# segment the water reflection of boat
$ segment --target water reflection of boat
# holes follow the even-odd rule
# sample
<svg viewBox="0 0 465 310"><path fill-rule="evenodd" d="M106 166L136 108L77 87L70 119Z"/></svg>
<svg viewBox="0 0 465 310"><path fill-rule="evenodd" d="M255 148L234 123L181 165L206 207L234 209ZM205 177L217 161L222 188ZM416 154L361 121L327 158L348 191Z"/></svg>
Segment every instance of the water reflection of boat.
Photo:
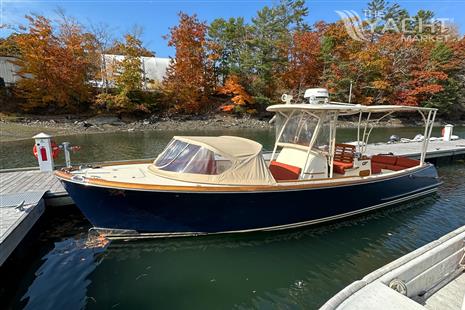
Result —
<svg viewBox="0 0 465 310"><path fill-rule="evenodd" d="M98 167L64 169L56 173L75 202L92 224L105 233L145 236L162 235L166 236L285 229L330 221L389 206L434 192L439 184L435 166L424 162L428 139L421 144L421 157L420 161L391 155L366 156L367 143L374 124L382 118L395 112L419 112L425 121L425 136L430 137L436 109L400 106L368 106L322 102L312 102L308 104L281 104L268 107L268 111L275 112L277 136L273 152L270 159L263 158L261 144L247 139L229 136L209 137L175 136L154 162L138 162ZM336 144L337 124L341 116L359 115L357 144ZM373 120L374 114L381 117Z"/></svg>

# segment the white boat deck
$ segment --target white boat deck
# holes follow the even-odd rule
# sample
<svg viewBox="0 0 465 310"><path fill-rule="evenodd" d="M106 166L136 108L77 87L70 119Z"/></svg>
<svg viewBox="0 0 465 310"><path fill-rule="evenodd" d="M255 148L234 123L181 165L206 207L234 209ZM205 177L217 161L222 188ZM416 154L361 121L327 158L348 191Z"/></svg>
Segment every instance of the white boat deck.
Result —
<svg viewBox="0 0 465 310"><path fill-rule="evenodd" d="M442 288L426 300L425 307L432 310L441 310L445 309L456 310L465 309L465 273L462 273L457 277Z"/></svg>

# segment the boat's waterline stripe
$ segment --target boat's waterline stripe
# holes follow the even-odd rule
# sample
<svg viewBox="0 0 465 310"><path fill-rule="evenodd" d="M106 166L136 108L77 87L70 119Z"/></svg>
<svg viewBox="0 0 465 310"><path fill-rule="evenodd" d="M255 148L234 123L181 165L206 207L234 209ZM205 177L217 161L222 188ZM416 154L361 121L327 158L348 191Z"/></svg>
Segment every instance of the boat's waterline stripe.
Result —
<svg viewBox="0 0 465 310"><path fill-rule="evenodd" d="M244 186L240 185L234 186L185 186L163 185L156 185L110 181L98 179L86 179L78 180L74 179L72 174L64 171L56 171L55 175L59 178L64 181L86 186L91 186L103 188L125 190L157 192L190 193L197 193L201 194L208 193L261 193L298 191L308 189L319 189L340 187L347 186L363 185L369 183L375 183L389 179L393 179L416 173L431 168L431 163L424 166L412 168L401 172L378 176L371 176L360 179L341 181L335 179L329 182L322 182L316 183L310 180L305 184L255 186L257 185Z"/></svg>
<svg viewBox="0 0 465 310"><path fill-rule="evenodd" d="M370 207L346 213L314 220L290 224L269 227L241 230L218 232L193 232L171 233L137 233L137 232L126 234L118 234L117 231L128 231L126 230L122 230L96 227L92 228L98 231L114 231L115 233L106 235L107 238L115 240L122 239L132 239L155 238L180 237L194 236L211 235L231 234L238 233L245 233L263 231L273 231L296 228L313 225L336 220L356 215L403 202L420 197L431 194L437 191L437 185L433 185L417 190L414 194Z"/></svg>

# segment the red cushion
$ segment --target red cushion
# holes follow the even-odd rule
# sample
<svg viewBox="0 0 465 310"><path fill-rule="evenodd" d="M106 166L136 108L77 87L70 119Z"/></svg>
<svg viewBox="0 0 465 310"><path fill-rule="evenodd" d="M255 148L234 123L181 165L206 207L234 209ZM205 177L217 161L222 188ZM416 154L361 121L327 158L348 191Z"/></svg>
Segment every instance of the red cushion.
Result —
<svg viewBox="0 0 465 310"><path fill-rule="evenodd" d="M373 162L371 162L371 170L372 174L376 174L381 173L382 167L381 165Z"/></svg>
<svg viewBox="0 0 465 310"><path fill-rule="evenodd" d="M412 159L405 157L398 157L397 160L396 165L399 166L403 167L408 168L414 167L419 165L420 162L417 160Z"/></svg>
<svg viewBox="0 0 465 310"><path fill-rule="evenodd" d="M371 159L372 162L380 163L382 164L395 165L397 160L397 158L396 156L380 155L373 155Z"/></svg>
<svg viewBox="0 0 465 310"><path fill-rule="evenodd" d="M340 174L344 174L345 173L345 169L349 169L353 167L353 163L342 162L338 161L333 161L333 171Z"/></svg>
<svg viewBox="0 0 465 310"><path fill-rule="evenodd" d="M299 177L301 172L301 168L294 166L274 161L272 161L269 167L270 171L273 176L277 181L282 180L297 180Z"/></svg>

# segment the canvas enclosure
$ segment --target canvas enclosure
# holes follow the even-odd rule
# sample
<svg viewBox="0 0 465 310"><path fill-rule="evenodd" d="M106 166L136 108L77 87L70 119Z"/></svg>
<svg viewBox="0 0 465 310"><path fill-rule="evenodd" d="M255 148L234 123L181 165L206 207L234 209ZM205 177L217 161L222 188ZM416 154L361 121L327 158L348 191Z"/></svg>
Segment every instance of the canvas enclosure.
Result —
<svg viewBox="0 0 465 310"><path fill-rule="evenodd" d="M266 163L262 155L262 145L254 141L244 138L228 136L211 137L195 136L175 136L165 149L149 167L149 172L168 178L195 183L204 183L224 185L267 185L276 183L268 168Z"/></svg>

